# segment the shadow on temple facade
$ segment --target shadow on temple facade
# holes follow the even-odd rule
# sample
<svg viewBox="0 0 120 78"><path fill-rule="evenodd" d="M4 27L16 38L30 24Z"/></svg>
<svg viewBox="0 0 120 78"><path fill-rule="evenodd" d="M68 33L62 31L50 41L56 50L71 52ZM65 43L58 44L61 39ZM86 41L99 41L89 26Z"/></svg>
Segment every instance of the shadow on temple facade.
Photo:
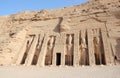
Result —
<svg viewBox="0 0 120 78"><path fill-rule="evenodd" d="M117 45L115 47L115 59L117 63L120 63L120 38L117 38L116 41Z"/></svg>

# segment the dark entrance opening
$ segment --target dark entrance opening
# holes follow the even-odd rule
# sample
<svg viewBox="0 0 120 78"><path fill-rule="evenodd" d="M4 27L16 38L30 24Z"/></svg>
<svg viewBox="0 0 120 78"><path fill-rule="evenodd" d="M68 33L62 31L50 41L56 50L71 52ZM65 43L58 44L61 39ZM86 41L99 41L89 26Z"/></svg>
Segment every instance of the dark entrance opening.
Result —
<svg viewBox="0 0 120 78"><path fill-rule="evenodd" d="M57 66L61 64L61 53L57 53L56 56L56 64Z"/></svg>

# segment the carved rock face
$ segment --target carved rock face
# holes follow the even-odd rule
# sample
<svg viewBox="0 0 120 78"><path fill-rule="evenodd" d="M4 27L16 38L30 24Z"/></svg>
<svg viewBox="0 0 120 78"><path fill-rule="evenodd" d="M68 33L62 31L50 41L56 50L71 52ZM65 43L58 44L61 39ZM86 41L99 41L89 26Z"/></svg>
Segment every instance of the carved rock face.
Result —
<svg viewBox="0 0 120 78"><path fill-rule="evenodd" d="M117 19L120 19L120 9L115 9L117 10L113 10L112 13Z"/></svg>
<svg viewBox="0 0 120 78"><path fill-rule="evenodd" d="M120 15L119 2L115 2L118 0L91 0L85 4L61 9L51 10L50 11L44 10L37 12L38 11L32 12L23 12L6 17L0 18L0 65L8 65L12 64L19 65L24 65L28 66L32 65L45 66L53 65L55 66L62 65L72 66L91 65L113 65L117 64L120 65L120 49L119 51L120 45ZM113 6L115 8L117 8L112 10ZM12 31L10 32L7 31Z"/></svg>
<svg viewBox="0 0 120 78"><path fill-rule="evenodd" d="M70 30L70 27L68 25L64 24L60 25L60 32L65 32Z"/></svg>

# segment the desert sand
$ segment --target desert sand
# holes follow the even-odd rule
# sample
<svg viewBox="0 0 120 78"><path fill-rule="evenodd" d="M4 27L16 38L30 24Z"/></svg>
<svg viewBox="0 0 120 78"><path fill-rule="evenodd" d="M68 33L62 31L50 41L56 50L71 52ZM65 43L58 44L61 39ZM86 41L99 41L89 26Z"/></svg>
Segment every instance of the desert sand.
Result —
<svg viewBox="0 0 120 78"><path fill-rule="evenodd" d="M41 68L33 66L31 67L15 66L10 67L12 66L8 67L0 67L0 77L3 78L120 78L120 66L107 66L103 67L105 66L99 67L101 66L88 67L90 66L86 67L47 67Z"/></svg>

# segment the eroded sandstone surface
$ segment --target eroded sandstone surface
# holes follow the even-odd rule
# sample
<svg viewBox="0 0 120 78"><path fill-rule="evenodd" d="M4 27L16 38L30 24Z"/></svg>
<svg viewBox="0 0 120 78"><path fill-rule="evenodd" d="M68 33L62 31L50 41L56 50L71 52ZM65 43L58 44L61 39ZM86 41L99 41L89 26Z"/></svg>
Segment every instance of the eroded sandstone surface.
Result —
<svg viewBox="0 0 120 78"><path fill-rule="evenodd" d="M69 7L65 7L60 9L51 10L31 11L19 12L19 13L8 16L1 16L0 19L0 64L1 66L10 65L23 65L28 66L32 65L41 66L67 66L96 65L119 65L120 63L120 0L91 0L86 3L79 5Z"/></svg>

